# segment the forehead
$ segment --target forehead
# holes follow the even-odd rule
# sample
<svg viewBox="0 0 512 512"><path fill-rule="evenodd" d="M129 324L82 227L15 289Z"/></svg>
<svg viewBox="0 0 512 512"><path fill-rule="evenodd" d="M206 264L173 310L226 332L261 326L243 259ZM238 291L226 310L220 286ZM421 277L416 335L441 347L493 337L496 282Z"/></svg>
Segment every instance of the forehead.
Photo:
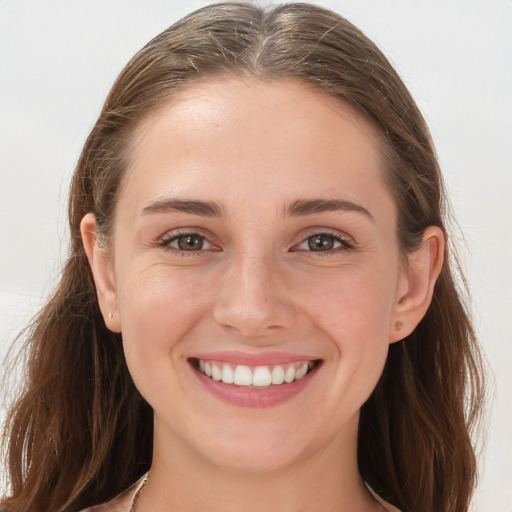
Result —
<svg viewBox="0 0 512 512"><path fill-rule="evenodd" d="M333 97L314 85L294 78L267 81L251 77L234 77L232 78L202 79L192 83L180 90L151 114L136 128L132 141L135 152L143 146L148 136L152 136L168 120L167 128L174 121L183 128L193 125L195 130L202 128L206 130L227 128L235 124L258 127L258 123L277 123L281 131L286 126L288 133L292 133L294 128L298 129L295 134L304 128L303 120L307 117L310 135L323 135L332 123L343 119L362 135L366 136L376 146L380 146L381 138L378 132L368 120L345 100ZM318 120L322 125L323 130L318 130ZM178 128L176 123L173 128Z"/></svg>
<svg viewBox="0 0 512 512"><path fill-rule="evenodd" d="M307 84L294 80L264 82L254 79L231 79L199 82L185 89L142 122L135 132L121 194L130 193L132 205L162 195L205 195L207 200L217 193L221 200L229 196L226 186L237 189L233 198L250 197L253 191L265 184L268 199L287 200L287 196L300 195L330 196L342 192L346 197L368 188L370 183L384 185L379 137L372 125L346 103L330 96Z"/></svg>

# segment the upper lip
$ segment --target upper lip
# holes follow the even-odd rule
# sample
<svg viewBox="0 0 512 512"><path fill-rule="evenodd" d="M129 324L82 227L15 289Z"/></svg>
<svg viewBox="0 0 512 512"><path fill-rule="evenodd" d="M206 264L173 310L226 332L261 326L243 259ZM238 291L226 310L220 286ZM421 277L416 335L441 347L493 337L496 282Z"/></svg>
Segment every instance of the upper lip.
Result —
<svg viewBox="0 0 512 512"><path fill-rule="evenodd" d="M230 363L236 365L258 366L269 365L275 365L287 363L306 361L314 361L320 358L303 354L280 352L266 352L250 353L238 351L222 351L220 352L210 352L198 354L194 356L195 359L208 360Z"/></svg>

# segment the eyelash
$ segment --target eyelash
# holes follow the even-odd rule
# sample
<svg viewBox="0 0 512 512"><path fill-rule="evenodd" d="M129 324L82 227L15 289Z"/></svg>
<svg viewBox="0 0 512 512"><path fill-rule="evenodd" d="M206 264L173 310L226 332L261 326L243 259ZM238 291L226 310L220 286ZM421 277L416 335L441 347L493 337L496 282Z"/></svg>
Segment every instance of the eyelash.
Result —
<svg viewBox="0 0 512 512"><path fill-rule="evenodd" d="M331 256L339 252L349 252L354 249L354 244L348 239L342 236L329 232L317 232L307 237L299 244L299 248L295 249L293 251L303 251L306 256L310 257L314 257L318 256L325 257ZM320 237L326 237L330 239L339 244L339 246L325 251L316 251L304 249L299 249L304 244L308 244L308 241Z"/></svg>
<svg viewBox="0 0 512 512"><path fill-rule="evenodd" d="M291 249L291 252L302 252L309 257L314 257L319 256L323 257L330 256L338 252L348 252L354 249L354 244L346 238L329 232L316 232L304 239L296 246ZM213 244L207 240L207 237L196 232L183 232L181 233L170 233L161 238L157 245L165 250L175 253L183 257L192 256L199 256L201 252L214 248ZM315 238L326 237L332 240L334 244L338 243L340 246L323 251L318 251L303 249L299 248L304 244L309 244L309 241ZM194 237L212 246L206 249L201 248L197 250L188 250L177 247L173 247L169 244L176 242L185 237ZM217 253L220 249L212 249Z"/></svg>
<svg viewBox="0 0 512 512"><path fill-rule="evenodd" d="M179 233L169 233L165 235L161 239L157 244L160 247L175 254L177 254L183 257L192 256L197 256L205 250L202 247L198 250L189 250L181 249L178 247L172 247L170 244L174 242L177 242L181 239L187 237L194 237L208 244L213 248L214 246L209 242L205 236L200 234L196 232L181 232Z"/></svg>

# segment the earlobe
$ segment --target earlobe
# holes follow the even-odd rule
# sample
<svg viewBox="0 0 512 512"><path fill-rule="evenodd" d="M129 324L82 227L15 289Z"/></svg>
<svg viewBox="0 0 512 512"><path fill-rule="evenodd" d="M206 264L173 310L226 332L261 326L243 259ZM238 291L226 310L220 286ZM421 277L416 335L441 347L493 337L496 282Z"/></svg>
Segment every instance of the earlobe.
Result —
<svg viewBox="0 0 512 512"><path fill-rule="evenodd" d="M107 328L114 332L121 332L120 318L117 309L117 295L111 261L111 259L105 249L99 245L97 234L97 226L95 217L92 213L88 213L83 218L80 225L82 240L84 247L93 276L96 288L99 305Z"/></svg>
<svg viewBox="0 0 512 512"><path fill-rule="evenodd" d="M389 343L402 340L412 332L424 316L432 300L435 284L443 266L445 241L443 232L438 226L430 226L425 230L420 247L407 255L407 262L402 274L398 288L397 299L390 327Z"/></svg>

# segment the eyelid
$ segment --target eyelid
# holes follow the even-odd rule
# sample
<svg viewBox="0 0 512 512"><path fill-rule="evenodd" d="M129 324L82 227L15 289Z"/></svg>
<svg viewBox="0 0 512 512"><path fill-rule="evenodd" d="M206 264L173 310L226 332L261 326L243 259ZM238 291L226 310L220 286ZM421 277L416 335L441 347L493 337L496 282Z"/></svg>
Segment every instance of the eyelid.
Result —
<svg viewBox="0 0 512 512"><path fill-rule="evenodd" d="M155 245L164 249L183 255L197 255L202 252L209 251L219 252L223 250L218 245L211 241L213 237L210 233L205 233L203 229L195 227L187 227L168 231L157 239ZM345 233L327 228L314 228L303 234L300 242L291 248L289 252L294 252L301 251L310 255L328 255L333 253L353 250L356 245L352 237ZM305 244L310 238L321 235L331 237L340 245L331 249L323 251L314 251L308 248L302 248L301 245ZM207 247L201 247L201 249L187 251L170 245L173 241L186 236L195 236L202 238Z"/></svg>
<svg viewBox="0 0 512 512"><path fill-rule="evenodd" d="M209 250L214 246L207 239L207 238L202 235L194 233L186 233L184 234L180 234L172 237L168 240L166 245L180 252L200 252L205 250ZM189 236L193 236L198 238L202 240L203 245L200 249L187 251L171 245L172 243L177 242L182 238Z"/></svg>
<svg viewBox="0 0 512 512"><path fill-rule="evenodd" d="M299 244L295 245L292 249L293 252L298 251L302 251L305 253L309 253L308 256L313 255L330 255L337 252L349 251L355 249L355 241L348 235L338 231L332 231L329 229L319 228L317 229L313 229L310 233L303 237ZM321 235L331 237L340 244L339 246L329 250L323 251L314 251L308 248L301 248L302 245L308 242L308 240L316 236L323 236Z"/></svg>
<svg viewBox="0 0 512 512"><path fill-rule="evenodd" d="M211 240L213 237L206 233L202 229L194 227L188 228L179 228L174 230L168 231L157 239L156 244L157 246L169 251L177 253L181 255L199 255L197 254L207 251L221 251ZM170 245L174 241L187 236L196 236L202 239L207 246L200 249L187 251Z"/></svg>

